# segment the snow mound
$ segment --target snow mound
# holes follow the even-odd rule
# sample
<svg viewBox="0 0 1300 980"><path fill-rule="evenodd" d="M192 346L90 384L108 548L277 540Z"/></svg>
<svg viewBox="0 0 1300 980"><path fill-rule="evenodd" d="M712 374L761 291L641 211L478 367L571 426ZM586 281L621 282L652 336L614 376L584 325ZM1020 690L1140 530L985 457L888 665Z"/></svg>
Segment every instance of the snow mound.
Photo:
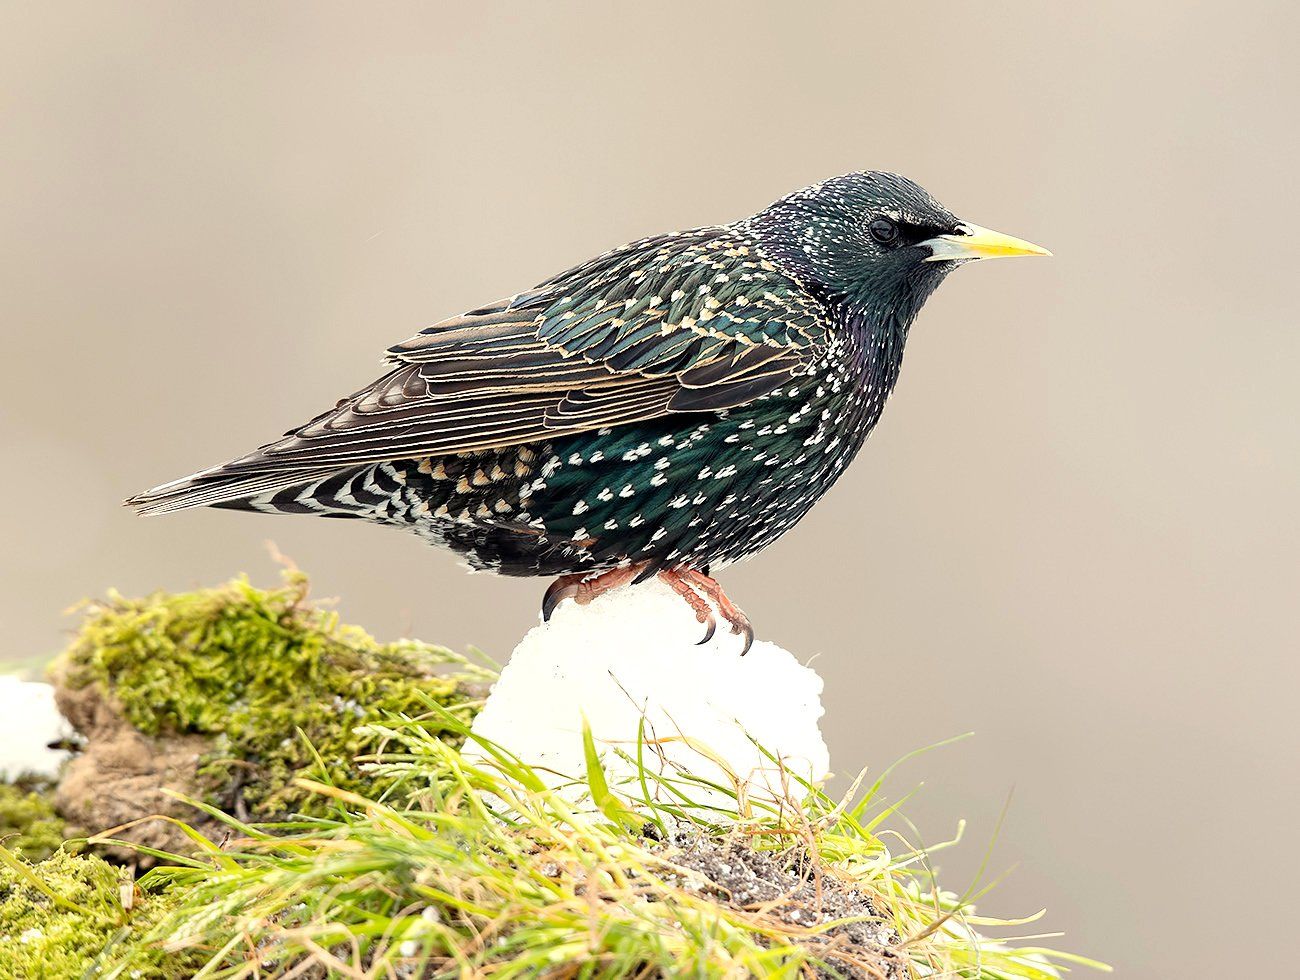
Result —
<svg viewBox="0 0 1300 980"><path fill-rule="evenodd" d="M53 688L46 683L29 682L10 675L0 675L0 780L12 779L23 774L54 776L69 753L48 748L49 743L71 737L72 729L62 717L55 704Z"/></svg>
<svg viewBox="0 0 1300 980"><path fill-rule="evenodd" d="M817 784L829 777L829 753L820 731L822 679L785 649L761 640L742 658L741 641L722 620L709 643L697 645L705 630L683 600L657 579L611 591L584 607L568 599L555 610L551 620L532 629L519 643L473 725L474 732L502 746L533 767L555 787L586 779L582 732L586 718L610 782L624 794L636 796L638 732L644 717L644 763L652 771L670 774L684 770L703 780L734 786L751 797L801 797L804 791L789 778L791 774ZM727 804L726 795L693 786L680 787L699 805ZM576 800L585 788L576 784L569 794ZM464 752L483 756L471 743Z"/></svg>

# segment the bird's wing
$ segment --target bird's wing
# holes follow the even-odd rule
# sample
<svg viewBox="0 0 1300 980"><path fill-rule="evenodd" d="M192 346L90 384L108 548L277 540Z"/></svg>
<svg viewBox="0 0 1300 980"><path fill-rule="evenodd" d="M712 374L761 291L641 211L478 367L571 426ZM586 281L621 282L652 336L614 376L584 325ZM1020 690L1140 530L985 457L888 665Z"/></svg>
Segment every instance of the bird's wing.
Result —
<svg viewBox="0 0 1300 980"><path fill-rule="evenodd" d="M780 386L825 345L826 326L816 301L761 256L754 244L735 228L714 228L638 242L599 257L511 299L436 324L389 350L395 366L388 374L280 440L221 468L225 473L307 470L369 462L491 449L684 412L734 408Z"/></svg>

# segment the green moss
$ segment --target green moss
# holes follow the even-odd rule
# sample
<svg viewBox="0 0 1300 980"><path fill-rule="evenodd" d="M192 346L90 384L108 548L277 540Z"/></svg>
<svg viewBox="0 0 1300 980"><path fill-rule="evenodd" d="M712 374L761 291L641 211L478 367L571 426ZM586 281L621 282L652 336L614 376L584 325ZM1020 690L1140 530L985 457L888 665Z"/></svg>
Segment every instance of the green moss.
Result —
<svg viewBox="0 0 1300 980"><path fill-rule="evenodd" d="M307 577L290 570L279 589L259 590L242 577L215 589L128 599L116 594L94 605L64 660L64 683L74 688L99 683L113 697L132 725L149 736L196 734L214 736L213 748L201 761L199 777L211 803L269 816L296 809L317 810L321 804L291 784L296 775L309 774L357 792L380 794L386 788L358 771L352 760L380 750L379 738L356 729L389 716L426 714L429 698L468 717L478 704L464 686L469 666L463 658L443 648L412 641L381 644L360 628L340 624L336 613L309 604ZM460 676L445 676L448 664L461 668Z"/></svg>
<svg viewBox="0 0 1300 980"><path fill-rule="evenodd" d="M14 784L0 784L0 843L11 851L33 862L41 861L50 856L63 842L63 821L57 816L50 798L51 786L20 781Z"/></svg>
<svg viewBox="0 0 1300 980"><path fill-rule="evenodd" d="M132 883L129 873L91 855L75 855L62 851L33 866L0 850L0 976L39 980L99 976L107 964L131 963L126 975L159 980L192 976L204 958L196 952L175 955L139 941L178 905L175 896L148 894Z"/></svg>

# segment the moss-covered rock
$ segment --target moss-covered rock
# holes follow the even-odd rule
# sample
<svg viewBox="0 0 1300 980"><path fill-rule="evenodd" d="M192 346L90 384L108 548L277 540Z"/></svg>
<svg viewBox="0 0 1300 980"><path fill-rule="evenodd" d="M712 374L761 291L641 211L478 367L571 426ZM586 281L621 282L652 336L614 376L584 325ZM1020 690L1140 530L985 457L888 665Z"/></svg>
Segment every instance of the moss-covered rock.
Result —
<svg viewBox="0 0 1300 980"><path fill-rule="evenodd" d="M56 813L53 800L53 787L46 781L21 779L14 783L0 783L0 845L31 862L39 862L50 856L64 840L64 822Z"/></svg>
<svg viewBox="0 0 1300 980"><path fill-rule="evenodd" d="M487 677L442 648L411 642L383 644L307 602L306 578L291 572L282 588L263 592L240 579L214 590L129 600L116 595L91 607L85 625L56 670L59 706L86 740L61 777L55 799L72 835L102 835L125 846L99 851L58 848L44 862L29 863L62 836L38 787L0 792L0 835L13 834L0 850L0 980L173 980L195 976L301 978L468 976L714 977L767 976L903 977L913 973L991 980L1048 980L1055 975L1040 948L1009 948L970 929L972 906L933 883L924 851L892 858L875 826L893 807L876 798L879 782L854 804L812 790L768 810L751 800L710 827L676 802L718 787L678 770L640 769L644 810L614 802L600 764L589 767L587 789L604 814L584 815L532 769L501 752L490 766L459 754ZM142 878L100 855L136 858L150 848L173 851ZM320 815L310 823L248 824L294 811ZM163 793L166 786L213 804L193 808Z"/></svg>
<svg viewBox="0 0 1300 980"><path fill-rule="evenodd" d="M177 897L143 892L133 881L129 870L113 866L96 856L59 851L46 860L34 865L0 852L0 976L36 980L98 976L102 967L130 962L126 976L163 980L192 976L206 958L197 952L172 953L138 942L177 904Z"/></svg>
<svg viewBox="0 0 1300 980"><path fill-rule="evenodd" d="M483 694L486 674L447 649L414 641L381 644L360 628L341 624L336 613L309 603L307 576L291 570L279 589L260 590L241 578L214 589L129 599L115 593L91 606L76 640L52 670L60 708L87 741L83 752L71 763L58 791L58 803L75 833L91 834L156 813L177 814L175 801L162 793L163 787L200 798L243 819L272 819L291 812L322 813L329 805L293 786L294 777L305 774L372 797L388 788L354 761L382 750L380 738L361 727L397 715L428 716L430 701L471 717ZM136 838L150 846L169 846L175 837L164 825L156 825L162 836Z"/></svg>

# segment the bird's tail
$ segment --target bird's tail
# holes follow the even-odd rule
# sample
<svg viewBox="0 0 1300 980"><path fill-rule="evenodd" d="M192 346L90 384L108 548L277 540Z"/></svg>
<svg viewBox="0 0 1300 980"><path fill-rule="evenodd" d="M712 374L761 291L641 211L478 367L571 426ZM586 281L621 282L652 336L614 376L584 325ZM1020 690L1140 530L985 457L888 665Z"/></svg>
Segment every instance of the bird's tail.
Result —
<svg viewBox="0 0 1300 980"><path fill-rule="evenodd" d="M315 482L337 472L337 468L322 469L318 471L259 469L248 467L246 458L206 469L186 477L157 486L127 499L124 503L143 516L151 516L199 507L217 507L251 510L266 510L265 503L281 491Z"/></svg>

